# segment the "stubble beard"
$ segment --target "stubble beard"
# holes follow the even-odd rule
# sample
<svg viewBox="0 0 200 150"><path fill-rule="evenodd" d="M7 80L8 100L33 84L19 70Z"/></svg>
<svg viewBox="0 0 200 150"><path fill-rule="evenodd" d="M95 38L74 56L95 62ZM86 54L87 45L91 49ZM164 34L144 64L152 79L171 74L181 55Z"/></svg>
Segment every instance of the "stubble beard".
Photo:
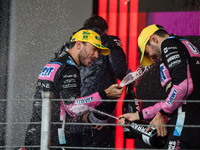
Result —
<svg viewBox="0 0 200 150"><path fill-rule="evenodd" d="M82 50L81 52L80 50L79 57L80 66L88 67L88 64L87 66L86 62L88 58L87 52L85 46Z"/></svg>
<svg viewBox="0 0 200 150"><path fill-rule="evenodd" d="M151 45L151 47L155 52L156 57L157 55L157 60L154 62L159 62L161 57L161 53L159 48L157 46Z"/></svg>

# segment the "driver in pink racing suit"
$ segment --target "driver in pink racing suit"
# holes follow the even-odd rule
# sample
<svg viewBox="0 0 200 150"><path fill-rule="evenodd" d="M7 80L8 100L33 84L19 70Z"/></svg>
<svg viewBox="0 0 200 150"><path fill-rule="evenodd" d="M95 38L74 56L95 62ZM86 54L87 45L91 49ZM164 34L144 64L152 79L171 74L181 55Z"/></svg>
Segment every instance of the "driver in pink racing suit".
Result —
<svg viewBox="0 0 200 150"><path fill-rule="evenodd" d="M49 91L53 93L52 99L60 99L60 101L52 101L52 105L51 122L53 122L51 125L51 146L63 146L61 145L70 146L70 140L74 140L69 137L70 133L69 127L66 124L64 134L66 139L59 140L58 128L61 128L62 124L55 124L60 121L67 122L73 122L71 121L82 122L82 115L91 110L89 108L94 108L104 101L101 99L116 99L120 97L123 90L123 88L120 89L118 84L114 84L109 87L105 90L97 92L85 97L80 97L80 74L79 67L82 65L88 67L91 62L98 57L98 53L103 55L107 55L111 52L109 49L101 44L101 39L99 30L93 29L86 29L82 29L74 33L70 42L69 49L65 53L54 58L46 64L38 76L38 80L36 89L35 100L33 104L33 113L31 118L31 122L41 122L42 96L42 91ZM39 149L40 141L41 124L29 124L26 134L25 143L26 146L30 146L30 148L28 147L25 149Z"/></svg>
<svg viewBox="0 0 200 150"><path fill-rule="evenodd" d="M196 127L195 128L187 127L187 125L200 125L200 120L198 115L200 114L200 103L195 101L200 99L200 52L192 43L185 39L181 37L173 35L169 35L161 26L153 24L147 27L143 30L138 38L138 44L140 49L142 53L141 58L141 65L147 66L151 65L154 61L160 61L160 79L161 85L165 88L168 95L165 101L159 102L152 106L145 108L140 112L135 113L131 114L125 114L121 116L131 121L137 120L150 119L154 118L150 123L150 125L165 125L166 120L165 116L169 117L168 118L167 125L174 125L174 127L157 126L158 136L166 136L168 132L168 140L164 148L169 150L186 149L195 149L200 148L200 128ZM151 128L149 127L147 131ZM121 121L123 122L123 118Z"/></svg>

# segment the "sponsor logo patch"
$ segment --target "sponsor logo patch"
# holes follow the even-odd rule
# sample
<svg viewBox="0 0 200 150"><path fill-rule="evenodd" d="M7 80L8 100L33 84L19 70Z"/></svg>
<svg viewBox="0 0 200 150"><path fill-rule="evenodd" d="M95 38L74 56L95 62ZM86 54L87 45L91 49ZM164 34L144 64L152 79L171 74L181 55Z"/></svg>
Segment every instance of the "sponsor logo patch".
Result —
<svg viewBox="0 0 200 150"><path fill-rule="evenodd" d="M78 67L70 56L69 57L70 60L67 60L67 63L70 65L76 66L78 69Z"/></svg>
<svg viewBox="0 0 200 150"><path fill-rule="evenodd" d="M65 84L61 86L65 89L70 88L76 88L77 86L77 84L75 83L71 84Z"/></svg>
<svg viewBox="0 0 200 150"><path fill-rule="evenodd" d="M176 141L169 141L168 148L168 150L176 150L180 149L180 145L179 147L180 143L180 141L178 140Z"/></svg>
<svg viewBox="0 0 200 150"><path fill-rule="evenodd" d="M176 89L174 89L171 94L168 101L166 103L170 106L172 106L172 104L178 92Z"/></svg>
<svg viewBox="0 0 200 150"><path fill-rule="evenodd" d="M166 53L170 50L172 49L174 49L172 50L177 49L177 47L166 47L163 49L164 53Z"/></svg>
<svg viewBox="0 0 200 150"><path fill-rule="evenodd" d="M147 111L144 111L147 116L149 116Z"/></svg>
<svg viewBox="0 0 200 150"><path fill-rule="evenodd" d="M177 60L172 62L167 66L170 68L171 68L181 63L181 60Z"/></svg>
<svg viewBox="0 0 200 150"><path fill-rule="evenodd" d="M175 52L172 52L168 54L166 54L166 58L167 58L171 55L176 54L178 54L178 51L173 51Z"/></svg>
<svg viewBox="0 0 200 150"><path fill-rule="evenodd" d="M200 65L200 63L197 59L196 64L196 65Z"/></svg>
<svg viewBox="0 0 200 150"><path fill-rule="evenodd" d="M194 54L199 54L199 50L192 44L190 42L186 42L187 46L191 49Z"/></svg>
<svg viewBox="0 0 200 150"><path fill-rule="evenodd" d="M93 97L88 97L86 98L80 99L75 101L75 104L81 104L88 103L92 101L93 101Z"/></svg>
<svg viewBox="0 0 200 150"><path fill-rule="evenodd" d="M64 78L76 78L78 76L76 74L70 75L72 74L68 75L64 75Z"/></svg>
<svg viewBox="0 0 200 150"><path fill-rule="evenodd" d="M164 64L161 64L160 67L160 77L161 85L167 78L167 76L165 74L165 69Z"/></svg>
<svg viewBox="0 0 200 150"><path fill-rule="evenodd" d="M50 77L50 76L54 69L54 67L44 67L42 71L41 71L39 75L42 77Z"/></svg>
<svg viewBox="0 0 200 150"><path fill-rule="evenodd" d="M167 61L168 63L176 59L180 58L180 56L181 55L177 54L175 55L174 55L168 58Z"/></svg>

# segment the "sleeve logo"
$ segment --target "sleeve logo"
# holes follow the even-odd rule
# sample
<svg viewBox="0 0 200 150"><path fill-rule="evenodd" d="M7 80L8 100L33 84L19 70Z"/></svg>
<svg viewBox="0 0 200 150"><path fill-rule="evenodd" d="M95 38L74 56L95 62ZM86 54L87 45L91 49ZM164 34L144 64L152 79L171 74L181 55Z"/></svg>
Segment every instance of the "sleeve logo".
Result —
<svg viewBox="0 0 200 150"><path fill-rule="evenodd" d="M92 97L88 97L86 98L80 99L75 101L75 104L80 104L89 103L93 101L93 98Z"/></svg>
<svg viewBox="0 0 200 150"><path fill-rule="evenodd" d="M160 67L160 77L161 85L167 78L167 76L165 74L165 69L164 64L161 64Z"/></svg>
<svg viewBox="0 0 200 150"><path fill-rule="evenodd" d="M194 54L199 54L199 50L193 45L189 42L186 42L186 43L190 49L191 49Z"/></svg>
<svg viewBox="0 0 200 150"><path fill-rule="evenodd" d="M50 76L54 69L54 67L44 67L42 71L41 71L39 75L42 77L50 77Z"/></svg>
<svg viewBox="0 0 200 150"><path fill-rule="evenodd" d="M170 106L172 106L172 104L178 92L176 89L174 89L171 94L168 101L166 103Z"/></svg>

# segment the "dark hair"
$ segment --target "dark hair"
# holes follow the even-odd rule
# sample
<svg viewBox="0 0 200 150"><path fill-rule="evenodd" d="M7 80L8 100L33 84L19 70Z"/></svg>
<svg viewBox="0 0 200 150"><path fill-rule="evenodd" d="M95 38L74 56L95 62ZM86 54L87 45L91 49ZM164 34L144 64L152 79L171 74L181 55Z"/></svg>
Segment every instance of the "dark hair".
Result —
<svg viewBox="0 0 200 150"><path fill-rule="evenodd" d="M70 42L69 45L69 49L73 48L76 42Z"/></svg>
<svg viewBox="0 0 200 150"><path fill-rule="evenodd" d="M88 28L92 28L90 27L95 28L96 28L100 30L102 32L103 32L108 29L108 27L107 23L102 17L95 15L89 18L84 22L83 27Z"/></svg>
<svg viewBox="0 0 200 150"><path fill-rule="evenodd" d="M167 34L169 33L164 29L165 28L159 25L155 25L160 29L158 30L153 34L161 37L163 37Z"/></svg>
<svg viewBox="0 0 200 150"><path fill-rule="evenodd" d="M159 25L155 25L160 29L156 31L153 35L156 35L160 37L163 37L167 34L169 33L164 29L165 28ZM146 45L150 45L150 41L149 39Z"/></svg>
<svg viewBox="0 0 200 150"><path fill-rule="evenodd" d="M70 42L69 45L69 49L73 48L75 45L76 41L74 42ZM85 46L86 42L83 42L82 40L82 42Z"/></svg>

